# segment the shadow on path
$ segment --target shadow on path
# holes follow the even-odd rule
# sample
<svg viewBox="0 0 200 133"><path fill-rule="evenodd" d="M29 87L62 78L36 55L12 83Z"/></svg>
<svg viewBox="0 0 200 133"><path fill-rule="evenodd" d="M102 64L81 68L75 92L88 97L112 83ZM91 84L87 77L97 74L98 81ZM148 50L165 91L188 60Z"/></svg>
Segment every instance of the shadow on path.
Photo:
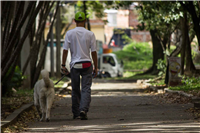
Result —
<svg viewBox="0 0 200 133"><path fill-rule="evenodd" d="M29 124L28 132L78 132L101 133L106 132L104 133L114 132L112 133L121 132L198 132L200 127L199 122L195 121L192 115L184 110L186 110L194 105L190 104L176 104L162 103L153 95L145 93L139 93L134 91L130 91L131 89L124 90L122 89L118 91L113 89L109 90L98 90L97 86L96 90L92 91L92 100L90 110L88 114L89 120L73 120L71 110L71 96L69 95L66 96L61 100L54 103L54 108L52 108L51 121L47 123L45 122L40 122L36 121ZM136 89L140 89L136 84L132 84L132 87Z"/></svg>

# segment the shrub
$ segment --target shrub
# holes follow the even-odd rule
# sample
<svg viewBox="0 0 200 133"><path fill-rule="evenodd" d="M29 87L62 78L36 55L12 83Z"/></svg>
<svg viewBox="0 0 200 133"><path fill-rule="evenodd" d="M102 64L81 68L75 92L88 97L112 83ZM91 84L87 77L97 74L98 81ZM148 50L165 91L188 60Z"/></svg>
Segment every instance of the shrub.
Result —
<svg viewBox="0 0 200 133"><path fill-rule="evenodd" d="M166 64L166 61L161 59L159 59L156 65L158 70L159 70L159 71L158 75L161 76L163 76L164 75L166 71L166 66L167 68Z"/></svg>
<svg viewBox="0 0 200 133"><path fill-rule="evenodd" d="M11 72L11 67L7 73L5 78L2 82L2 93L5 97L6 95L8 96L12 95L12 88L18 89L18 88L22 86L23 82L23 81L25 78L25 76L23 76L21 71L19 67L20 66L16 66L15 71L11 79L12 80L7 80L7 78L10 72Z"/></svg>
<svg viewBox="0 0 200 133"><path fill-rule="evenodd" d="M118 51L114 52L117 56L119 59L124 61L124 69L128 70L139 69L146 69L150 67L152 63L152 50L147 42L133 42L129 44L124 46L123 50Z"/></svg>

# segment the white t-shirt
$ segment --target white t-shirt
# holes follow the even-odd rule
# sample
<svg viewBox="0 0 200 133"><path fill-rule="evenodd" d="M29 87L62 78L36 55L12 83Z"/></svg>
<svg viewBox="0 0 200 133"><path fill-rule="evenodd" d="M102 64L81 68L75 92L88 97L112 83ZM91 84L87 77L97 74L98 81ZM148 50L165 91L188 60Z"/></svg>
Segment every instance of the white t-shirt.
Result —
<svg viewBox="0 0 200 133"><path fill-rule="evenodd" d="M62 49L69 50L70 48L71 56L70 68L72 68L76 62L89 61L91 62L92 61L90 57L90 52L96 51L96 39L94 33L88 30L87 30L83 27L77 27L73 29L68 31L66 34L65 38L65 42Z"/></svg>

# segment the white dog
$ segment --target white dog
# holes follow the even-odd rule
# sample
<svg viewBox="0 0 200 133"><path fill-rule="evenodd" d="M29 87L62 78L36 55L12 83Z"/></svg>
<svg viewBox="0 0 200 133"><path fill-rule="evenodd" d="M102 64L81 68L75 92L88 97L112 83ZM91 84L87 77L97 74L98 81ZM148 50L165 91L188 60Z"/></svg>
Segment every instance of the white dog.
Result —
<svg viewBox="0 0 200 133"><path fill-rule="evenodd" d="M50 119L50 113L51 107L53 103L55 94L53 81L49 78L49 74L47 70L45 70L45 69L41 71L41 74L43 79L40 80L36 82L35 86L34 87L34 105L35 105L38 112L40 116L40 121L43 121L45 117L45 113L46 115L46 121L48 122ZM40 112L40 107L42 111L42 113L40 113Z"/></svg>

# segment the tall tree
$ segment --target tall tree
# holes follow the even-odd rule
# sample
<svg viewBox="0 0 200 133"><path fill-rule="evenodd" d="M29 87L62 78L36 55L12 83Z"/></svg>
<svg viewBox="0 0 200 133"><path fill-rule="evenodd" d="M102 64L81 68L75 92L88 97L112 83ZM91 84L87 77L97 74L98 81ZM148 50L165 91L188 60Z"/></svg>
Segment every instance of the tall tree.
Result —
<svg viewBox="0 0 200 133"><path fill-rule="evenodd" d="M152 39L153 49L153 63L151 68L142 74L150 73L155 74L159 73L158 72L156 64L159 59L164 59L164 52L166 53L167 42L169 46L169 42L171 33L175 30L176 26L176 23L171 23L169 22L173 20L168 20L165 18L169 18L169 13L166 13L172 10L168 8L168 7L170 3L163 3L159 2L155 1L157 2L140 2L139 6L137 8L139 12L139 19L142 24L143 25L138 25L138 29L140 30L144 30L145 29L149 31Z"/></svg>
<svg viewBox="0 0 200 133"><path fill-rule="evenodd" d="M193 28L196 34L199 46L200 46L200 2L198 1L182 1L180 2L181 4L187 12L191 15L193 24Z"/></svg>
<svg viewBox="0 0 200 133"><path fill-rule="evenodd" d="M11 83L6 82L11 80L12 76L14 73L16 65L19 64L20 59L20 55L23 45L30 45L26 43L24 43L26 38L29 37L31 47L30 51L30 55L27 55L28 57L26 62L24 66L21 66L24 73L27 68L28 63L30 62L32 67L31 66L32 78L32 82L31 86L33 87L34 84L37 80L39 76L39 74L38 74L41 70L41 66L43 66L45 56L40 56L40 60L43 60L43 64L39 62L37 65L37 63L39 52L38 52L41 44L43 43L43 39L44 29L46 24L46 20L52 7L55 2L48 2L50 1L45 2L41 1L36 6L36 2L28 2L28 6L25 10L24 7L25 2L14 2L6 1L2 3L3 11L7 14L2 16L1 17L2 27L2 31L1 32L4 39L1 41L1 45L3 49L2 55L1 66L2 74L1 72L2 84L2 88L4 92L4 94L9 91L10 88L11 90ZM40 18L38 22L38 26L36 29L36 18L39 13ZM21 31L22 26L26 28L25 29L21 37L19 36ZM51 22L53 23L55 18L55 14ZM25 23L26 20L29 23ZM43 54L45 55L45 53L41 53ZM47 46L47 44L44 45Z"/></svg>
<svg viewBox="0 0 200 133"><path fill-rule="evenodd" d="M59 6L58 11L56 18L56 77L60 78L60 72L61 64L61 60L60 56L61 58L60 54L61 55L60 51L61 49L61 44L60 46L61 42L60 43L61 35L61 16L60 18L61 13L60 15L61 11L59 10L61 10Z"/></svg>
<svg viewBox="0 0 200 133"><path fill-rule="evenodd" d="M27 25L24 33L20 41L16 41L16 38L21 28L21 27L26 19L30 12L30 9L33 8L34 4L35 3L30 2L29 7L27 9L26 13L24 14L22 19L15 32L13 36L12 35L9 43L8 41L8 45L4 45L7 46L3 55L2 62L2 78L4 78L9 68L15 60L17 58L19 58L20 52L23 45L24 40L25 40L29 33L31 28L38 13L43 3L44 2L40 2L35 11L33 15L34 16L31 16ZM12 66L15 67L15 66L16 65Z"/></svg>
<svg viewBox="0 0 200 133"><path fill-rule="evenodd" d="M187 24L188 23L190 19L185 19L187 20L186 24L187 28L185 27L184 29L180 27L180 20L183 22L184 19L180 19L180 18L184 18L183 13L185 11L187 11L185 5L188 4L190 11L190 13L192 9L194 14L195 14L194 11L199 12L197 9L190 4L194 2L190 2L180 2L164 2L158 1L154 2L140 2L140 18L141 22L145 23L144 25L146 30L151 30L149 31L156 29L158 33L156 35L160 41L160 45L161 44L166 55L166 57L173 55L173 56L178 54L181 48L181 45L178 45L177 49L170 55L166 46L168 45L168 48L170 48L170 38L172 33L176 30L181 29L182 33L182 37L184 40L183 35L187 33L187 41L186 39L187 42L184 41L180 44L184 43L187 47L185 52L187 60L186 61L186 68L188 68L188 70L195 70L194 64L193 64L191 56L191 48L190 44L192 39L194 38L194 34L189 34L191 35L189 38L188 34L190 30ZM194 15L193 15L196 21L198 21L198 15ZM154 50L154 43L153 38L156 38L152 36L153 48ZM184 55L183 50L182 51L182 55ZM196 25L196 29L199 27L197 26ZM152 67L154 66L155 60ZM195 32L200 31L200 30L196 30L197 31Z"/></svg>
<svg viewBox="0 0 200 133"><path fill-rule="evenodd" d="M2 44L2 39L3 33L2 35L3 31L2 26L2 20L3 22L2 18L3 20L2 13L2 4L3 0L0 0L0 59L1 61L2 53L2 47L3 49ZM2 103L2 101L1 103L2 93L2 84L0 81L0 107ZM2 70L0 67L0 76L2 74Z"/></svg>
<svg viewBox="0 0 200 133"><path fill-rule="evenodd" d="M32 85L31 87L35 86L34 85L37 81L39 77L40 73L41 70L44 63L47 49L48 41L50 37L50 30L49 30L46 40L45 40L43 48L41 53L40 56L38 63L36 67L36 70L32 81ZM59 0L56 5L56 8L52 18L50 22L50 28L48 29L51 29L53 27L55 19L56 19L57 14L59 7L59 2L60 4Z"/></svg>

